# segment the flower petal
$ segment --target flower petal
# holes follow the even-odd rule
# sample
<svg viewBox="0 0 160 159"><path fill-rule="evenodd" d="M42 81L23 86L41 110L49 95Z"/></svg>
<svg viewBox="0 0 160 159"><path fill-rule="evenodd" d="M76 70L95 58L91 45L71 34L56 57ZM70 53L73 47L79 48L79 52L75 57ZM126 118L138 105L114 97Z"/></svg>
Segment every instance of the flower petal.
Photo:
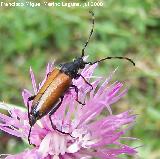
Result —
<svg viewBox="0 0 160 159"><path fill-rule="evenodd" d="M37 88L34 74L32 68L30 66L30 74L33 88L34 92L34 94L37 94L37 90L38 92Z"/></svg>

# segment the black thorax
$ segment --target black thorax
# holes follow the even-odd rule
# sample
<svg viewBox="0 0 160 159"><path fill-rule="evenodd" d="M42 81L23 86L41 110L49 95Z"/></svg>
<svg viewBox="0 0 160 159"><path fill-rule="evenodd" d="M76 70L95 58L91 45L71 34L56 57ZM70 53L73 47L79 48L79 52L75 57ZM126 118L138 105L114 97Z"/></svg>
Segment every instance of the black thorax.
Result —
<svg viewBox="0 0 160 159"><path fill-rule="evenodd" d="M71 77L73 80L73 78L76 79L78 75L78 72L81 68L82 70L85 66L85 63L81 57L76 59L72 62L68 62L68 63L61 64L61 69L60 70Z"/></svg>

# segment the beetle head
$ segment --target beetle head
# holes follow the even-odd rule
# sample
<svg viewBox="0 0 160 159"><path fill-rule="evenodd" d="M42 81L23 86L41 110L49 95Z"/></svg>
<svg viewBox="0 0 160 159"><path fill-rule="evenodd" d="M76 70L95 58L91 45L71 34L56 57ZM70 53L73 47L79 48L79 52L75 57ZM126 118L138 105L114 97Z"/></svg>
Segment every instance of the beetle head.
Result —
<svg viewBox="0 0 160 159"><path fill-rule="evenodd" d="M80 58L76 58L74 61L74 64L77 65L77 68L84 69L85 67L85 62L84 62L82 57L78 57Z"/></svg>

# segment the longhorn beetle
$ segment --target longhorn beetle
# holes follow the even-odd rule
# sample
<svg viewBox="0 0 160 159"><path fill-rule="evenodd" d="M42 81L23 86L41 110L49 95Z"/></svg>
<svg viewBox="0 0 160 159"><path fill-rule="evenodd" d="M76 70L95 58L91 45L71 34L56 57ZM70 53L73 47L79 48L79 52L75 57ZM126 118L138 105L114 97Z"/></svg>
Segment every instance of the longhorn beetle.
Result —
<svg viewBox="0 0 160 159"><path fill-rule="evenodd" d="M37 94L28 98L27 107L28 105L28 116L30 127L28 138L29 144L31 144L30 138L32 125L33 126L36 122L36 121L40 119L46 115L49 114L49 118L53 129L63 134L69 135L71 136L69 133L63 132L57 129L55 125L53 123L51 117L61 105L62 104L65 92L72 88L73 89L75 90L76 94L76 98L75 100L79 103L83 105L85 105L86 104L78 100L78 90L77 86L73 85L72 80L73 79L78 79L80 76L84 81L84 82L90 86L92 90L93 89L92 85L79 73L78 73L80 69L84 69L86 64L92 65L108 59L116 58L117 59L124 59L130 61L134 66L135 64L130 58L117 56L119 57L107 57L94 62L87 62L83 60L83 58L85 54L85 50L93 33L95 20L94 15L94 14L91 10L90 13L92 16L92 27L88 38L82 50L81 55L81 56L77 58L72 62L68 62L60 65L60 69L56 68L47 75L47 78L44 84ZM32 103L31 110L29 110L29 101L33 101Z"/></svg>

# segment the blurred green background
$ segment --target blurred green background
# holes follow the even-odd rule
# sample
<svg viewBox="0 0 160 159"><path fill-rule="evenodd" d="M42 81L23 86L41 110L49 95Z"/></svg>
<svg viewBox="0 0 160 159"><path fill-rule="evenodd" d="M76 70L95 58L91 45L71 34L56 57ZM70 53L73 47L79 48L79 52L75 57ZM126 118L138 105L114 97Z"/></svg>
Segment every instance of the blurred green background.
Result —
<svg viewBox="0 0 160 159"><path fill-rule="evenodd" d="M136 147L142 145L144 146L138 149L140 159L160 159L160 93L160 29L160 0L103 0L104 7L77 7L73 8L61 7L0 7L0 101L24 106L21 95L22 88L32 89L29 74L29 67L32 66L37 78L37 82L40 82L44 75L45 67L47 63L55 60L56 64L70 60L80 55L82 47L88 36L91 26L90 15L87 11L92 10L95 14L96 20L94 34L86 51L89 56L89 60L94 60L109 56L126 56L132 58L136 64L136 68L126 61L120 60L109 60L100 65L96 70L96 74L107 77L116 67L119 67L113 79L125 82L125 86L129 88L128 94L113 106L114 114L132 108L138 116L136 124L128 134L129 135L140 139L141 140L129 142L131 146ZM0 153L15 153L21 151L26 146L21 140L0 132L0 139L1 143L0 148ZM38 3L43 1L34 1ZM89 2L87 1L78 1L81 2ZM26 2L24 0L20 2Z"/></svg>

